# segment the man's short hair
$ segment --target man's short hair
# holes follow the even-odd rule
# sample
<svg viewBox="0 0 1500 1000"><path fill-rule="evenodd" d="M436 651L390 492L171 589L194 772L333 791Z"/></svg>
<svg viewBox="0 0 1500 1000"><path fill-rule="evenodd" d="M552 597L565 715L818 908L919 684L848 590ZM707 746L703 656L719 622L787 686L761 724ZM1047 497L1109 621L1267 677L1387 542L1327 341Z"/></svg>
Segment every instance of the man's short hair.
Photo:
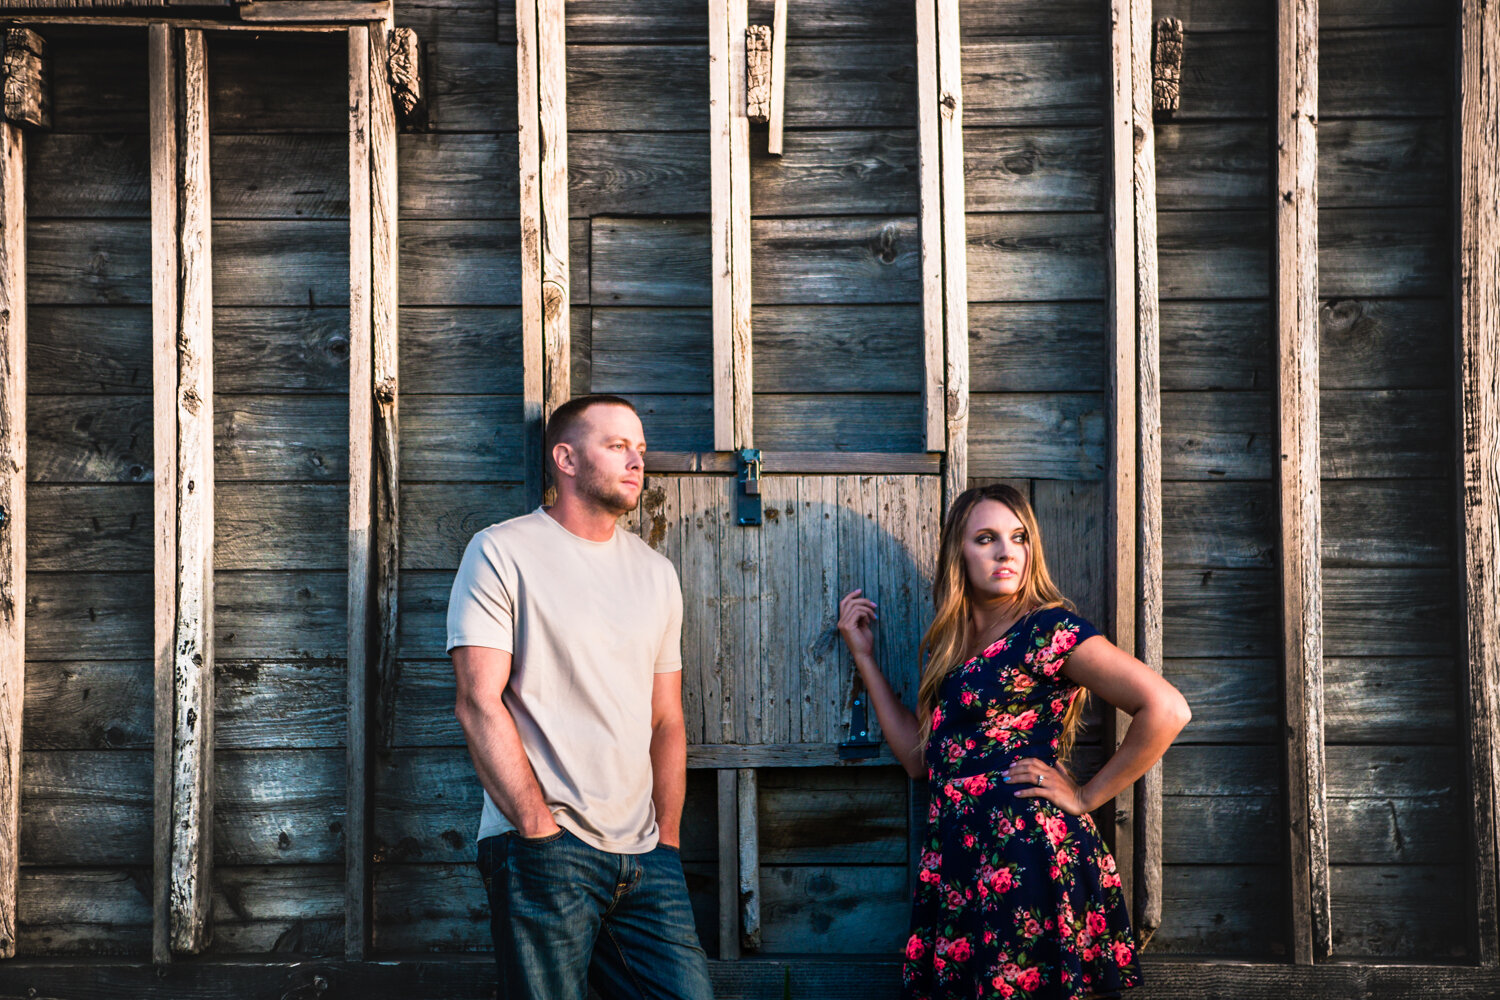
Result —
<svg viewBox="0 0 1500 1000"><path fill-rule="evenodd" d="M589 409L599 405L612 405L623 406L638 415L638 411L630 401L620 396L609 394L591 394L573 398L556 408L547 422L544 437L544 468L548 481L555 484L557 480L557 472L552 457L554 446L559 442L567 439Z"/></svg>

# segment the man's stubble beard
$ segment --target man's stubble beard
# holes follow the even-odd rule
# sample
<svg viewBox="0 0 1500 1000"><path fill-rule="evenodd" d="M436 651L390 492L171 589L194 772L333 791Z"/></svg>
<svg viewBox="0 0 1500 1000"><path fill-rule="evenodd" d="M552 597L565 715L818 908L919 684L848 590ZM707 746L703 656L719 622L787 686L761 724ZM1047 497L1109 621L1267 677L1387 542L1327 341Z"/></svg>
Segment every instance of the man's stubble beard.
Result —
<svg viewBox="0 0 1500 1000"><path fill-rule="evenodd" d="M579 469L579 473L576 479L576 489L580 495L587 498L617 517L635 509L639 502L640 496L639 491L633 498L598 469L585 465Z"/></svg>

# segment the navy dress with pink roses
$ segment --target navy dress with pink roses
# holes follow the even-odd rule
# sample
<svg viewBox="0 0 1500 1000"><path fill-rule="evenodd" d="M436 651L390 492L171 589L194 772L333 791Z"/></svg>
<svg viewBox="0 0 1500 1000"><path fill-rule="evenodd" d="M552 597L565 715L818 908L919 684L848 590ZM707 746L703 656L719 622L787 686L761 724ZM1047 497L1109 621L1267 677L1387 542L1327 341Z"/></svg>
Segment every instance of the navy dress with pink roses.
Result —
<svg viewBox="0 0 1500 1000"><path fill-rule="evenodd" d="M931 800L903 972L903 996L911 1000L972 1000L976 998L1076 998L1133 987L1141 982L1127 907L1116 868L1090 815L1070 816L1044 798L1016 798L1014 792L1027 785L1004 783L1003 771L1019 758L1032 757L1054 766L1065 709L1083 691L1060 672L1072 648L1098 632L1081 616L1062 608L1048 608L1026 615L983 652L948 675L940 687L926 756Z"/></svg>

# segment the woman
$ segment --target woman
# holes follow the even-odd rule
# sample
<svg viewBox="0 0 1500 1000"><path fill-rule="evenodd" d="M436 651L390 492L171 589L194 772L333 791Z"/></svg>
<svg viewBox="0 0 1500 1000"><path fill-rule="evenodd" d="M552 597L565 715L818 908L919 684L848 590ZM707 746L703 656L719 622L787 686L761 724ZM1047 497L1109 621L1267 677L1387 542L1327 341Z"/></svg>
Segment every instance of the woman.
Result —
<svg viewBox="0 0 1500 1000"><path fill-rule="evenodd" d="M1141 982L1124 894L1114 863L1088 813L1121 793L1156 762L1191 717L1182 694L1145 665L1113 645L1072 609L1049 577L1034 514L1024 496L1007 485L970 488L955 500L943 530L934 582L936 615L920 646L926 663L915 714L900 703L874 660L871 626L878 608L857 589L840 600L839 628L869 693L887 741L910 775L927 777L931 799L903 975L903 995L910 1000L987 997L1072 998L1108 995ZM1063 766L1079 726L1085 688L1134 717L1121 746L1091 780L1080 786Z"/></svg>

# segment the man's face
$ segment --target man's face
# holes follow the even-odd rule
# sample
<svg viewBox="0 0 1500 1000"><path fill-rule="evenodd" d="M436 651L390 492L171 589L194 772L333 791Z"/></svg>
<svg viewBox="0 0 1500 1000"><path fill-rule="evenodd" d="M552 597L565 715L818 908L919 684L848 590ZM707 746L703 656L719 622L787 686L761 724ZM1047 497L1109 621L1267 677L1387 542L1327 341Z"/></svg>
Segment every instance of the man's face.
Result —
<svg viewBox="0 0 1500 1000"><path fill-rule="evenodd" d="M644 482L644 455L647 447L641 422L633 411L621 405L601 404L592 406L582 415L570 442L560 442L554 451L554 460L562 474L572 473L575 493L617 516L636 508Z"/></svg>

